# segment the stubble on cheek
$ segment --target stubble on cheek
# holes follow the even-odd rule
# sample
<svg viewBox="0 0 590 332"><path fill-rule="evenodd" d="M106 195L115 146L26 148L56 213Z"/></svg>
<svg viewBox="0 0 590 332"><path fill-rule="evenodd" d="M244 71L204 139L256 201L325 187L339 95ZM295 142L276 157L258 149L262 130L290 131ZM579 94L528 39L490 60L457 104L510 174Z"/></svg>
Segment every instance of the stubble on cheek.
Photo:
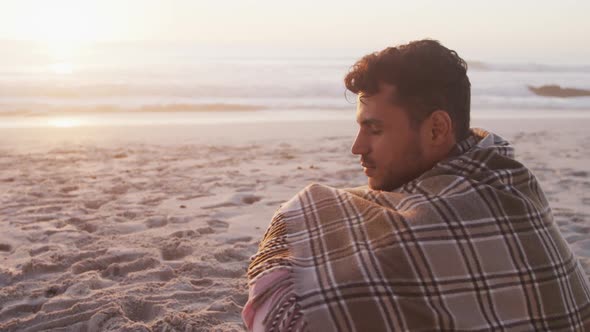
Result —
<svg viewBox="0 0 590 332"><path fill-rule="evenodd" d="M387 175L382 173L375 170L375 173L371 175L373 176L368 177L368 183L370 188L376 190L387 190Z"/></svg>

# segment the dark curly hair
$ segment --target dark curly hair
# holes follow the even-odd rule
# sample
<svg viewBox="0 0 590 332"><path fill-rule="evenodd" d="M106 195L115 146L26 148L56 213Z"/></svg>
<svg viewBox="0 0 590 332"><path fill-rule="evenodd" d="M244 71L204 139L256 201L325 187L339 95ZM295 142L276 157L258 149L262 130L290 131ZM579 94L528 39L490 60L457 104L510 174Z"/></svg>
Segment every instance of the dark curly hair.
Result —
<svg viewBox="0 0 590 332"><path fill-rule="evenodd" d="M379 84L384 83L393 85L397 88L392 99L394 103L406 109L412 124L416 129L434 110L441 109L448 113L453 123L455 138L460 141L468 136L470 123L470 83L467 73L467 63L454 51L443 46L436 40L424 39L393 47L389 47L381 51L369 54L357 61L351 68L344 80L347 89L356 94L362 93L361 100L363 96L370 96L379 92Z"/></svg>

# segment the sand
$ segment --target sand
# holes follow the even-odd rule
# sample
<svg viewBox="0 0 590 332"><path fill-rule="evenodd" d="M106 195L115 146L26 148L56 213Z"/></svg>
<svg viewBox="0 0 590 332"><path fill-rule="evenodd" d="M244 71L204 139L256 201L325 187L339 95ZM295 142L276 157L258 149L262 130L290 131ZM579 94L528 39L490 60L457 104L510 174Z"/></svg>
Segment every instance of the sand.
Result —
<svg viewBox="0 0 590 332"><path fill-rule="evenodd" d="M337 121L118 128L1 129L0 139L0 330L5 331L243 331L240 311L247 299L246 270L249 256L255 253L259 239L279 205L309 183L316 182L341 187L359 186L367 182L356 157L349 153L355 127L352 113L350 122ZM554 211L556 222L589 273L590 269L590 135L588 119L508 120L474 120L474 125L498 132L515 144L518 158L538 177Z"/></svg>

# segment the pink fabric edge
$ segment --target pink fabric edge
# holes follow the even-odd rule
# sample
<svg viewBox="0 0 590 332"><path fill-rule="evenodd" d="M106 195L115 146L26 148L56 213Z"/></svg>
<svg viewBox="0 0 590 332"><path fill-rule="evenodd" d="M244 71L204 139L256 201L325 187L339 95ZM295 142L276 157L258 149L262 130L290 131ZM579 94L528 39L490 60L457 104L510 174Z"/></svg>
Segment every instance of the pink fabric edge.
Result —
<svg viewBox="0 0 590 332"><path fill-rule="evenodd" d="M241 314L244 322L248 330L254 332L264 331L264 326L262 322L264 318L271 309L270 305L274 296L269 297L256 308L253 307L253 299L271 286L278 280L284 278L288 273L288 271L283 269L277 269L279 270L269 272L268 274L263 275L259 278L254 283L249 286L249 297L247 303L245 304Z"/></svg>

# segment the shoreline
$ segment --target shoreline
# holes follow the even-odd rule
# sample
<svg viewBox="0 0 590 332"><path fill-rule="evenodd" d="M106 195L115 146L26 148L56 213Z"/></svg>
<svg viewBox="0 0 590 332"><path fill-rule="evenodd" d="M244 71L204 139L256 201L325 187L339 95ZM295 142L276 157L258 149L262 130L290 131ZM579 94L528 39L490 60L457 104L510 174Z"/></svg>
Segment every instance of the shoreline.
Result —
<svg viewBox="0 0 590 332"><path fill-rule="evenodd" d="M270 109L256 110L190 111L156 111L144 112L140 111L126 112L78 112L70 114L47 114L23 116L19 115L0 115L0 126L3 130L10 129L21 129L34 128L43 130L53 128L65 129L86 128L90 129L97 128L169 127L197 126L206 125L249 125L259 123L294 123L320 121L324 123L332 121L354 121L355 108L352 104L350 109L284 109L280 110ZM534 110L519 109L491 110L481 109L472 112L472 121L503 121L524 120L532 122L543 121L549 119L559 121L579 120L584 121L590 119L590 110L550 110L546 109Z"/></svg>
<svg viewBox="0 0 590 332"><path fill-rule="evenodd" d="M342 117L338 119L320 117L316 120L285 121L269 119L262 122L194 123L174 124L116 125L57 127L56 126L3 128L0 132L0 145L9 148L13 144L20 146L25 143L39 143L41 148L46 143L72 142L81 141L89 143L130 142L143 143L154 143L167 145L182 144L193 144L244 143L276 139L283 140L302 138L318 138L333 136L348 136L352 142L358 128L354 118L354 112L341 112ZM480 127L508 137L519 132L543 131L549 126L553 128L560 128L564 131L577 130L584 130L590 127L590 118L531 118L523 123L521 118L479 118L475 116L471 121L471 127Z"/></svg>

